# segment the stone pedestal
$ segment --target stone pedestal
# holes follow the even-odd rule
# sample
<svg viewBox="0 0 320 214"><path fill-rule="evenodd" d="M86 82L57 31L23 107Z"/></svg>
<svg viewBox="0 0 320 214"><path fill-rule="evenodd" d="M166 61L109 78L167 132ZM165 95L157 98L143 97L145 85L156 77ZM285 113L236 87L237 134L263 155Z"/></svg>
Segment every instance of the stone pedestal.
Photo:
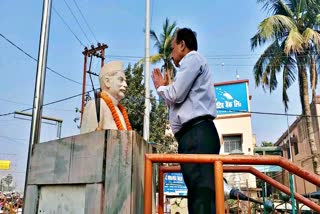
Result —
<svg viewBox="0 0 320 214"><path fill-rule="evenodd" d="M94 132L38 144L33 146L33 153L31 159L24 214L46 213L91 214L98 214L102 213L109 214L143 214L144 172L144 153L152 153L152 147L144 141L141 136L132 131L107 130Z"/></svg>

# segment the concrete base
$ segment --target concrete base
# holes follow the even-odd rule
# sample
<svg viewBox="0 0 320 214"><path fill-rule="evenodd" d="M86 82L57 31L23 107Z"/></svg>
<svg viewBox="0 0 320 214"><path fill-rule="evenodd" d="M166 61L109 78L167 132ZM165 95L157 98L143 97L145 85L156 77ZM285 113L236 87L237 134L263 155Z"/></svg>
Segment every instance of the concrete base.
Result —
<svg viewBox="0 0 320 214"><path fill-rule="evenodd" d="M98 131L57 140L38 144L33 146L33 153L31 158L24 214L47 213L91 214L100 213L111 214L115 213L132 214L139 214L143 213L144 173L144 153L152 153L152 148L136 133L132 131L126 131L108 130L106 131Z"/></svg>

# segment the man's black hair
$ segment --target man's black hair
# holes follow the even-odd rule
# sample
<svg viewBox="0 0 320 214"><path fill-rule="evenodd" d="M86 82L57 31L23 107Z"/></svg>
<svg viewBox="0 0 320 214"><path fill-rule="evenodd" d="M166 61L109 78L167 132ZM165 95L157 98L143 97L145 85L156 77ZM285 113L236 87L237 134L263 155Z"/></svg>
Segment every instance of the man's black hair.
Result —
<svg viewBox="0 0 320 214"><path fill-rule="evenodd" d="M178 44L183 40L188 48L191 50L195 50L196 51L198 50L198 46L196 36L196 32L193 31L189 28L181 28L176 31L176 43Z"/></svg>

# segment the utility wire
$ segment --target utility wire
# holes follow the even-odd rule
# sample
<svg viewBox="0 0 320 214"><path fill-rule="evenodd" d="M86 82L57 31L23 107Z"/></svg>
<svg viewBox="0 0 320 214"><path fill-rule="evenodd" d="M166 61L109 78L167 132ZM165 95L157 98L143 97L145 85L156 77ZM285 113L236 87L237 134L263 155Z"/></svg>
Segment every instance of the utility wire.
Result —
<svg viewBox="0 0 320 214"><path fill-rule="evenodd" d="M37 62L38 60L25 51L17 45L12 42L12 41L7 38L2 34L0 32L0 36L3 38L12 45L23 53L30 58ZM72 82L82 85L82 83L78 82L63 75L52 69L48 67L45 67L49 70L59 76Z"/></svg>
<svg viewBox="0 0 320 214"><path fill-rule="evenodd" d="M71 28L62 17L55 8L56 7L52 7L54 11L62 21L67 27L74 36L79 42L84 48L85 46L77 36L72 30Z"/></svg>
<svg viewBox="0 0 320 214"><path fill-rule="evenodd" d="M10 102L11 103L21 105L30 106L30 104L18 102L10 100L0 98L0 101Z"/></svg>
<svg viewBox="0 0 320 214"><path fill-rule="evenodd" d="M290 114L269 112L253 111L231 110L233 109L216 109L225 111L241 113L261 114L266 115L283 116L287 116L304 117L320 117L320 115L309 115L311 116L300 114ZM65 98L59 100L44 104L43 107L46 106L61 102L77 97L82 95L82 93L80 94L75 95ZM6 116L11 115L15 113L15 112L16 111L8 113L0 114L0 118L2 116ZM34 108L30 108L26 109L20 111L22 112L27 111L32 109ZM92 92L94 90L91 90L84 93L85 94ZM148 99L152 99L154 98L150 98Z"/></svg>
<svg viewBox="0 0 320 214"><path fill-rule="evenodd" d="M55 101L44 104L43 105L42 107L54 104L68 100L79 96L83 95L82 93L80 94L75 95L65 98ZM15 114L16 111L8 113L0 114L0 117L5 116L11 115ZM34 109L32 108L28 108L23 110L19 111L22 112L28 111ZM84 93L85 94L92 92L94 90L91 90Z"/></svg>
<svg viewBox="0 0 320 214"><path fill-rule="evenodd" d="M91 43L87 35L83 29L77 18L73 12L69 5L66 1L67 0L64 0L65 3L72 15L76 21L82 32L85 36L89 43L90 44Z"/></svg>
<svg viewBox="0 0 320 214"><path fill-rule="evenodd" d="M95 35L89 25L87 21L86 20L86 19L77 3L76 2L75 0L73 0L73 1L81 15L89 30L96 41L97 42L98 42L95 36Z"/></svg>
<svg viewBox="0 0 320 214"><path fill-rule="evenodd" d="M16 138L11 137L2 135L1 134L0 138L5 138L11 140L17 140L24 141L28 139Z"/></svg>
<svg viewBox="0 0 320 214"><path fill-rule="evenodd" d="M0 97L0 101L3 101L19 105L32 106L31 104L23 103L10 100L5 99L1 99ZM69 109L64 109L50 108L45 108L49 110L64 111L74 111ZM7 119L6 121L8 121Z"/></svg>
<svg viewBox="0 0 320 214"><path fill-rule="evenodd" d="M219 108L221 109L216 109L219 110L233 112L241 113L245 113L260 114L268 115L283 116L294 116L301 117L299 116L304 117L320 117L320 115L309 115L311 116L300 114L290 114L282 113L266 112L253 111L249 111L237 110L229 109Z"/></svg>
<svg viewBox="0 0 320 214"><path fill-rule="evenodd" d="M208 59L213 59L211 60L218 59L244 59L257 58L257 57L262 55L263 53L259 54L226 54L224 55L220 54L207 56L206 55L204 56ZM143 59L144 57L145 56L129 55L104 55L107 57L118 57L133 58ZM277 53L271 53L267 55L269 56L260 57L263 58L269 58L272 56L277 56ZM297 57L309 56L309 54L302 54ZM283 56L288 56L284 54Z"/></svg>

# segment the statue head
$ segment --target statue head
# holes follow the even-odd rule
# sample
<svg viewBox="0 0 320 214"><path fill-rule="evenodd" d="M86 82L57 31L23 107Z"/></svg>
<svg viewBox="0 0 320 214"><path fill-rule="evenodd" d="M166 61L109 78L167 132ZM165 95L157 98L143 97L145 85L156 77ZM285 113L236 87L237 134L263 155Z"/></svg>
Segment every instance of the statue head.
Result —
<svg viewBox="0 0 320 214"><path fill-rule="evenodd" d="M99 76L100 85L102 92L106 92L119 101L124 98L124 94L127 88L126 77L124 72L123 71L123 66L122 62L118 61L113 61L104 65L101 69Z"/></svg>

